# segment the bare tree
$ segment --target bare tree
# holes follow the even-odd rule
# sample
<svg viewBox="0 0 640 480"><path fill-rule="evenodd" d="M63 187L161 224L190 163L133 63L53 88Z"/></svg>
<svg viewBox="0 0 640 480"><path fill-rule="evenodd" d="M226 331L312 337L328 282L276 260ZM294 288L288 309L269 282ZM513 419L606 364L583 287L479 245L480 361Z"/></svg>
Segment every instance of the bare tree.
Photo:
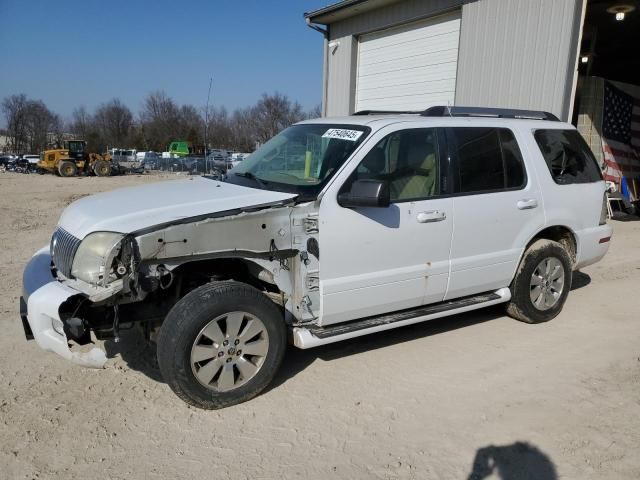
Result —
<svg viewBox="0 0 640 480"><path fill-rule="evenodd" d="M269 95L264 93L252 111L256 140L261 143L265 142L290 125L306 118L301 106L298 102L292 102L286 95L276 92L275 94Z"/></svg>
<svg viewBox="0 0 640 480"><path fill-rule="evenodd" d="M307 118L311 119L318 118L322 117L322 109L321 104L317 104L311 109L307 112Z"/></svg>
<svg viewBox="0 0 640 480"><path fill-rule="evenodd" d="M108 146L121 146L127 143L133 124L133 116L128 107L123 104L117 99L113 99L108 102L100 105L97 109L94 118L95 123L99 130L102 142L101 149L105 149Z"/></svg>
<svg viewBox="0 0 640 480"><path fill-rule="evenodd" d="M144 130L146 140L151 148L155 150L164 150L170 142L176 138L176 127L180 122L180 114L179 109L175 102L162 91L156 91L151 93L145 98L142 110L140 114L141 125Z"/></svg>
<svg viewBox="0 0 640 480"><path fill-rule="evenodd" d="M76 135L85 140L88 137L90 129L92 128L93 120L92 116L88 113L85 106L81 106L74 109L72 113L72 118L70 126L72 132Z"/></svg>
<svg viewBox="0 0 640 480"><path fill-rule="evenodd" d="M42 100L29 100L25 109L26 115L26 145L30 153L37 153L46 149L55 143L55 139L49 136L58 125L60 121L59 117L49 110Z"/></svg>
<svg viewBox="0 0 640 480"><path fill-rule="evenodd" d="M86 140L90 151L99 151L108 146L132 147L157 150L165 150L170 142L177 140L186 140L196 145L202 145L204 140L204 115L193 105L179 105L162 91L153 91L145 98L139 116L139 122L135 122L131 110L119 100L114 99L102 104L92 114L83 106L74 109L68 127L75 137ZM257 144L265 142L288 126L300 120L321 116L320 105L305 113L300 104L289 99L286 95L277 92L273 94L264 94L254 106L238 109L230 113L223 107L208 109L208 146L251 152ZM63 123L59 116L49 110L43 102L28 99L25 94L7 96L1 104L7 125L7 134L10 138L10 147L15 153L36 152L56 144L61 145L64 138Z"/></svg>
<svg viewBox="0 0 640 480"><path fill-rule="evenodd" d="M19 94L9 96L4 98L2 104L2 110L6 120L7 128L7 135L10 139L9 146L10 150L14 153L24 153L27 141L26 131L27 127L27 112L28 100L26 94Z"/></svg>

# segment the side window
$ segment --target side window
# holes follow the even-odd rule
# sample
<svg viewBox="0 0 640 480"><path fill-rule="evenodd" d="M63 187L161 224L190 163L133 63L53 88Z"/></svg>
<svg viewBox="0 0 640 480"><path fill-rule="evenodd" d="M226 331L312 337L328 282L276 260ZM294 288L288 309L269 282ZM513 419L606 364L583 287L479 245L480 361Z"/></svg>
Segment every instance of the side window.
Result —
<svg viewBox="0 0 640 480"><path fill-rule="evenodd" d="M438 158L437 135L435 129L409 129L392 133L383 139L367 154L342 190L348 190L354 181L362 179L375 179L389 182L391 201L397 202L429 198L439 194L439 163Z"/></svg>
<svg viewBox="0 0 640 480"><path fill-rule="evenodd" d="M455 153L456 163L454 170L454 193L479 193L500 190L523 188L526 182L526 176L522 156L516 140L512 132L504 128L478 127L455 127L449 129L450 144Z"/></svg>
<svg viewBox="0 0 640 480"><path fill-rule="evenodd" d="M552 177L557 184L564 185L568 184L596 182L602 180L602 175L596 160L588 146L577 130L537 130L534 134L535 139L543 155Z"/></svg>

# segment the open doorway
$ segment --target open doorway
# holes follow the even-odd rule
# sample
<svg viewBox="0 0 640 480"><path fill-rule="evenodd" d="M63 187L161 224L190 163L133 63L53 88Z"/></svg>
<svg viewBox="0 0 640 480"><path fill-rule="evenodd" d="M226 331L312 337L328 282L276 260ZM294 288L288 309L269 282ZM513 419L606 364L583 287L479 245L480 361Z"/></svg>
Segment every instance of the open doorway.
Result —
<svg viewBox="0 0 640 480"><path fill-rule="evenodd" d="M578 61L578 79L572 120L589 144L602 166L606 179L614 184L616 189L630 201L638 201L640 193L640 0L587 0Z"/></svg>

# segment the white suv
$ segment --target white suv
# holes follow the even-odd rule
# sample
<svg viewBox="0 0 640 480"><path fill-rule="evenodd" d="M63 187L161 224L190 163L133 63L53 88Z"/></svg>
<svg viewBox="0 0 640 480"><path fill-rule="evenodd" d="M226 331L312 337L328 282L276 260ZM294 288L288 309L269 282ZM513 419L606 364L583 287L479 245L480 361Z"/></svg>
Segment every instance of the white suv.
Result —
<svg viewBox="0 0 640 480"><path fill-rule="evenodd" d="M613 229L605 223L604 184L596 160L574 127L544 112L452 107L437 107L415 114L363 112L350 117L304 121L284 130L232 170L224 181L201 177L124 189L77 200L64 211L49 246L37 252L25 270L21 313L26 335L44 348L85 366L102 367L106 360L103 350L82 348L95 338L119 338L121 326L139 326L157 345L158 362L166 382L184 401L202 408L219 408L251 399L270 383L281 364L288 341L300 348L308 348L501 303L512 317L530 323L548 321L560 313L571 287L572 271L600 260L607 251Z"/></svg>

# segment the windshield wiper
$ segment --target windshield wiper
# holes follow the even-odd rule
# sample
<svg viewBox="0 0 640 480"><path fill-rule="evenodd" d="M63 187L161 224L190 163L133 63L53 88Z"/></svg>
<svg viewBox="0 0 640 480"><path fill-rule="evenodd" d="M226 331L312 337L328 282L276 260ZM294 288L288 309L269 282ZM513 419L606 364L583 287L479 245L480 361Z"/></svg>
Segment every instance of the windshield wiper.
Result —
<svg viewBox="0 0 640 480"><path fill-rule="evenodd" d="M235 175L241 177L250 179L254 181L260 186L260 188L264 189L268 189L265 183L251 172L247 171L248 172L234 172Z"/></svg>

